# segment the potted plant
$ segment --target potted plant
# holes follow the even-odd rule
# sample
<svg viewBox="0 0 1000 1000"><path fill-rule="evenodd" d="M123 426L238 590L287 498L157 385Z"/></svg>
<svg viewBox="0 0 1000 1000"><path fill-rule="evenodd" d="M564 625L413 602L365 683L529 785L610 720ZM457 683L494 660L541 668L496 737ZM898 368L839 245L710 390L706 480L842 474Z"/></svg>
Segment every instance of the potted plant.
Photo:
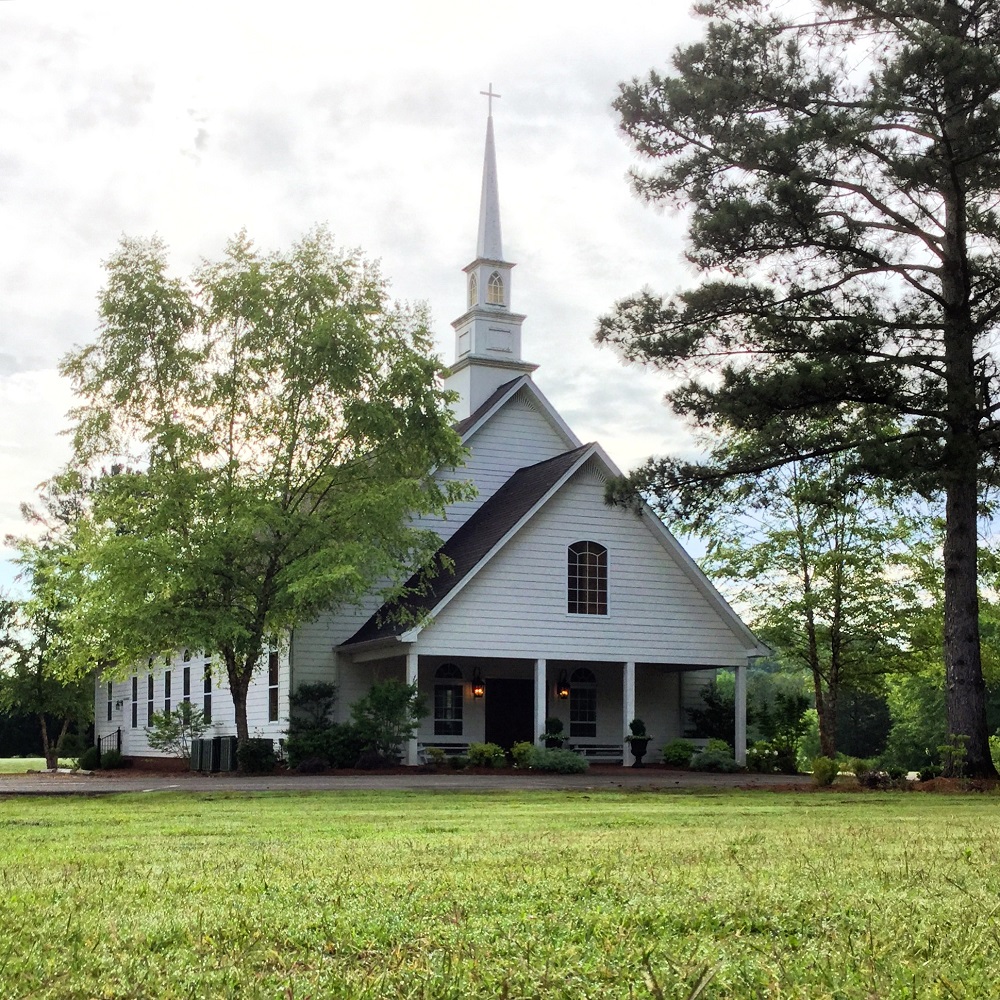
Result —
<svg viewBox="0 0 1000 1000"><path fill-rule="evenodd" d="M539 736L547 749L558 749L563 746L564 738L564 724L561 719L554 717L549 717L545 719L545 727L543 733Z"/></svg>
<svg viewBox="0 0 1000 1000"><path fill-rule="evenodd" d="M629 725L630 732L624 736L624 741L628 743L634 759L633 767L643 767L642 759L646 752L650 741L652 737L647 734L645 723L640 718L634 718Z"/></svg>

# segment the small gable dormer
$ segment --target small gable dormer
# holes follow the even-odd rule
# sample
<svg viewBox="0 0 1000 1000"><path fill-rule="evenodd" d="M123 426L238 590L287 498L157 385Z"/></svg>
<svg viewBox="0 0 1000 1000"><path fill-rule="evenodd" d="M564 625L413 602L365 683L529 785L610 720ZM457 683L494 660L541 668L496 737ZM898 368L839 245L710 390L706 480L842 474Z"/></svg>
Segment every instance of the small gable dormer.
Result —
<svg viewBox="0 0 1000 1000"><path fill-rule="evenodd" d="M537 366L524 362L521 355L521 325L525 317L511 312L512 291L511 274L514 264L503 259L493 119L491 112L488 116L476 254L476 258L466 267L467 311L452 324L455 331L455 359L446 381L446 387L457 392L460 398L454 414L459 421L469 416L500 386L520 374L530 374ZM491 86L485 95L496 98Z"/></svg>

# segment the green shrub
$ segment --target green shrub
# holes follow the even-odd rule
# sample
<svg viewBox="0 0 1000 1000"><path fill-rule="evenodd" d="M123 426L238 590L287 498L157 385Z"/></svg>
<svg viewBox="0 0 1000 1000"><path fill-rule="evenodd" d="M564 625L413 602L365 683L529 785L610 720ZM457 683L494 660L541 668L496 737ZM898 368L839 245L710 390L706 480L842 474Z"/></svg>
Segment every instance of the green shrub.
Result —
<svg viewBox="0 0 1000 1000"><path fill-rule="evenodd" d="M126 767L127 763L124 757L120 751L116 749L110 749L103 752L100 757L100 768L107 770L120 769Z"/></svg>
<svg viewBox="0 0 1000 1000"><path fill-rule="evenodd" d="M80 755L77 762L80 769L90 771L99 769L101 765L101 757L100 752L97 746L90 746Z"/></svg>
<svg viewBox="0 0 1000 1000"><path fill-rule="evenodd" d="M814 783L820 786L831 786L838 775L839 769L837 762L825 756L818 756L812 762L812 770Z"/></svg>
<svg viewBox="0 0 1000 1000"><path fill-rule="evenodd" d="M742 770L741 766L737 763L731 753L727 753L717 749L706 749L692 757L690 768L697 771L731 773Z"/></svg>
<svg viewBox="0 0 1000 1000"><path fill-rule="evenodd" d="M469 765L476 767L491 767L498 768L506 765L506 755L502 747L494 743L470 743L467 754Z"/></svg>
<svg viewBox="0 0 1000 1000"><path fill-rule="evenodd" d="M629 724L629 731L630 735L640 738L644 738L647 737L647 732L646 725L642 719L638 718L633 718Z"/></svg>
<svg viewBox="0 0 1000 1000"><path fill-rule="evenodd" d="M521 768L530 768L536 746L530 742L525 741L514 744L511 751L515 766Z"/></svg>
<svg viewBox="0 0 1000 1000"><path fill-rule="evenodd" d="M747 750L747 770L758 773L777 773L794 774L798 773L797 737L791 733L781 733L770 741L757 741Z"/></svg>
<svg viewBox="0 0 1000 1000"><path fill-rule="evenodd" d="M434 746L425 747L425 755L428 763L436 767L441 767L446 765L447 754L443 748Z"/></svg>
<svg viewBox="0 0 1000 1000"><path fill-rule="evenodd" d="M709 738L706 743L703 751L710 751L724 753L733 756L733 747L725 740L717 738Z"/></svg>
<svg viewBox="0 0 1000 1000"><path fill-rule="evenodd" d="M564 723L559 717L549 717L545 719L543 731L539 738L545 743L546 747L553 748L557 748L561 747L564 740Z"/></svg>
<svg viewBox="0 0 1000 1000"><path fill-rule="evenodd" d="M296 769L303 761L321 757L327 766L335 768L353 768L366 747L366 740L353 723L335 723L319 728L296 731L296 727L292 727L285 743L285 749L289 766Z"/></svg>
<svg viewBox="0 0 1000 1000"><path fill-rule="evenodd" d="M851 767L859 784L865 788L877 790L884 790L892 787L893 782L888 773L880 769L875 759L854 758L851 762Z"/></svg>
<svg viewBox="0 0 1000 1000"><path fill-rule="evenodd" d="M543 771L563 774L582 773L588 770L589 764L586 758L570 750L562 749L546 749L534 748L531 764L531 768Z"/></svg>
<svg viewBox="0 0 1000 1000"><path fill-rule="evenodd" d="M918 771L918 780L922 782L929 781L941 776L943 772L943 768L938 765L929 765Z"/></svg>
<svg viewBox="0 0 1000 1000"><path fill-rule="evenodd" d="M271 773L277 762L273 740L265 738L249 738L237 746L237 759L241 772L255 774Z"/></svg>
<svg viewBox="0 0 1000 1000"><path fill-rule="evenodd" d="M292 714L289 727L290 732L297 733L309 730L321 730L329 726L329 716L336 702L337 690L334 684L326 682L318 682L300 686L288 696Z"/></svg>
<svg viewBox="0 0 1000 1000"><path fill-rule="evenodd" d="M675 739L664 745L662 753L664 762L669 765L687 767L695 751L695 745L688 740L682 739Z"/></svg>
<svg viewBox="0 0 1000 1000"><path fill-rule="evenodd" d="M365 740L365 749L372 751L385 758L400 758L404 744L415 736L420 721L427 712L427 701L418 691L416 683L408 685L394 679L373 684L367 695L355 702L351 707L351 714L355 727Z"/></svg>
<svg viewBox="0 0 1000 1000"><path fill-rule="evenodd" d="M192 740L200 738L208 729L210 725L205 719L202 711L190 702L182 701L170 712L153 713L149 725L145 730L148 744L152 749L182 758L190 758L190 745Z"/></svg>
<svg viewBox="0 0 1000 1000"><path fill-rule="evenodd" d="M461 770L466 768L469 764L469 759L467 755L463 754L454 754L448 756L448 763L451 768L455 770Z"/></svg>
<svg viewBox="0 0 1000 1000"><path fill-rule="evenodd" d="M947 741L938 747L945 777L960 778L964 777L967 754L968 735L962 734L949 734Z"/></svg>

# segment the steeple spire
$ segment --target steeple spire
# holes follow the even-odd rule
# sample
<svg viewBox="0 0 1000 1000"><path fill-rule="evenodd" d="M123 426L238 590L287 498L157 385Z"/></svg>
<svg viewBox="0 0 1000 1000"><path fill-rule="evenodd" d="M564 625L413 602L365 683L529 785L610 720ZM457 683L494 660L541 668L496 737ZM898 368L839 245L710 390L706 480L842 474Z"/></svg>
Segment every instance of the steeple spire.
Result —
<svg viewBox="0 0 1000 1000"><path fill-rule="evenodd" d="M537 367L521 359L521 324L525 316L511 312L511 272L514 265L503 258L492 109L492 99L500 97L490 87L482 93L489 101L476 259L465 267L467 311L451 324L455 330L455 360L445 381L446 386L459 395L454 415L459 419L465 418L487 399L499 386L521 375L529 375Z"/></svg>
<svg viewBox="0 0 1000 1000"><path fill-rule="evenodd" d="M487 90L479 93L489 98L489 108L483 170L476 258L503 261L495 145L492 112L492 100L501 96L492 91L492 82Z"/></svg>

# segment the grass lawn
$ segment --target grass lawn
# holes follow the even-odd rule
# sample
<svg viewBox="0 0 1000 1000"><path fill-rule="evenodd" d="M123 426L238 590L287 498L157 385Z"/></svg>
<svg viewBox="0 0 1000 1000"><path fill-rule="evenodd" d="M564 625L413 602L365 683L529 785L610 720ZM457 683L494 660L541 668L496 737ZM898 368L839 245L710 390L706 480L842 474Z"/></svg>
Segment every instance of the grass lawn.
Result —
<svg viewBox="0 0 1000 1000"><path fill-rule="evenodd" d="M9 774L25 773L29 770L44 770L46 766L45 757L32 758L28 757L15 757L13 758L0 758L0 773ZM60 766L71 767L74 762L69 759L60 759Z"/></svg>
<svg viewBox="0 0 1000 1000"><path fill-rule="evenodd" d="M515 794L379 793L121 795L103 798L0 799L0 997L83 998L516 998L904 998L996 996L1000 975L1000 799L984 795L707 793L699 794L527 793Z"/></svg>

